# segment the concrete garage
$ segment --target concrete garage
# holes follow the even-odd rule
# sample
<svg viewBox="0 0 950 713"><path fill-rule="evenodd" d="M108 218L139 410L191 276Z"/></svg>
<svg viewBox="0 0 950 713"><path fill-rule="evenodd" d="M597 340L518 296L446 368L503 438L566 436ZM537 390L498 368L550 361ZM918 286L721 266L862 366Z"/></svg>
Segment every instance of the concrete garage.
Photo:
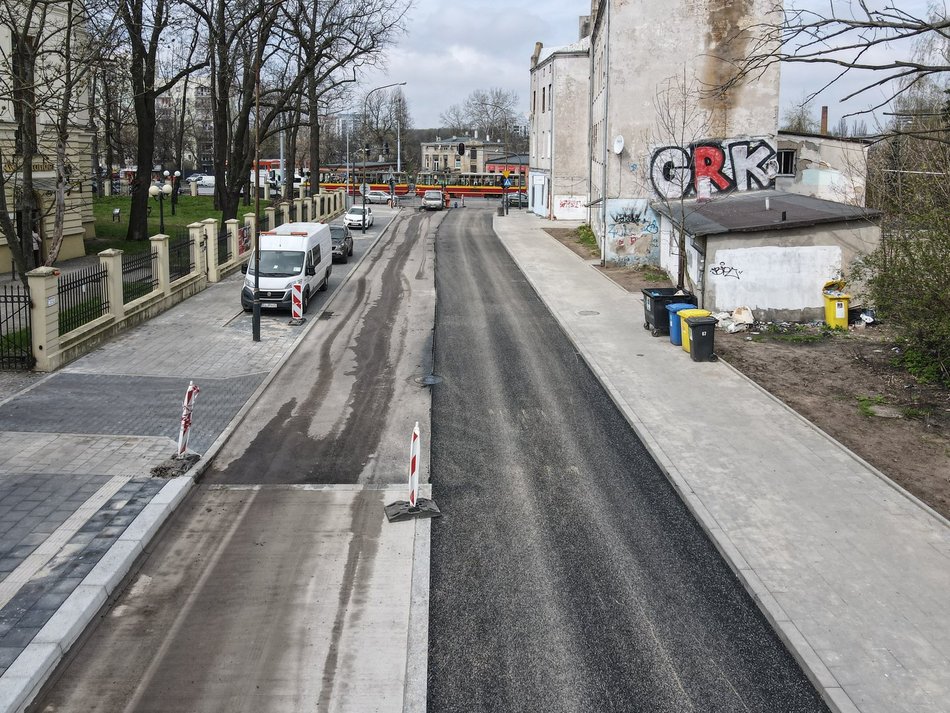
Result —
<svg viewBox="0 0 950 713"><path fill-rule="evenodd" d="M677 236L681 225L686 233L686 285L699 296L701 306L712 311L731 311L740 306L750 307L758 320L803 321L824 318L822 287L829 280L848 275L850 265L857 258L875 249L880 244L880 229L876 222L879 211L801 195L771 191L757 191L704 202L694 200L654 202L651 207L660 218L660 265L675 277L678 270L679 256Z"/></svg>

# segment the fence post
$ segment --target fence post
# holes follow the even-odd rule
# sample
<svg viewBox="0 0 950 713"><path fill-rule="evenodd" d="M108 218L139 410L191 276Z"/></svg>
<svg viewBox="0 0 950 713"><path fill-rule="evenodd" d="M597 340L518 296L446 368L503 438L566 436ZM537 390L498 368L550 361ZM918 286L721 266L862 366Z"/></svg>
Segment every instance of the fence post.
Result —
<svg viewBox="0 0 950 713"><path fill-rule="evenodd" d="M228 235L228 239L229 249L231 257L229 261L230 263L239 259L238 230L239 228L239 221L236 219L229 219L225 221L225 225Z"/></svg>
<svg viewBox="0 0 950 713"><path fill-rule="evenodd" d="M281 224L289 223L291 219L291 205L292 205L290 201L285 201L280 205L280 209L282 214Z"/></svg>
<svg viewBox="0 0 950 713"><path fill-rule="evenodd" d="M157 278L158 288L164 296L170 295L170 279L169 256L168 242L169 238L167 235L159 234L150 238L152 252L156 253L156 258L154 262L154 268L158 273L153 276Z"/></svg>
<svg viewBox="0 0 950 713"><path fill-rule="evenodd" d="M220 281L219 262L218 223L217 219L212 218L208 218L201 221L204 227L203 233L205 242L207 248L206 252L207 260L206 270L209 282L216 283Z"/></svg>
<svg viewBox="0 0 950 713"><path fill-rule="evenodd" d="M109 313L118 321L124 320L124 304L122 262L123 251L119 249L107 249L98 253L100 264L107 270L106 282L109 305Z"/></svg>
<svg viewBox="0 0 950 713"><path fill-rule="evenodd" d="M206 248L203 238L203 223L197 222L188 225L189 234L189 238L192 243L191 248L191 257L195 267L195 274L205 274L206 270L205 266L206 252Z"/></svg>
<svg viewBox="0 0 950 713"><path fill-rule="evenodd" d="M295 213L298 221L304 221L306 218L303 213L304 209L303 207L304 203L304 199L300 198L295 198L293 204L295 209Z"/></svg>
<svg viewBox="0 0 950 713"><path fill-rule="evenodd" d="M265 213L268 220L268 225L270 229L276 228L278 224L277 221L277 208L274 206L269 206L265 208Z"/></svg>
<svg viewBox="0 0 950 713"><path fill-rule="evenodd" d="M59 317L58 280L60 270L49 267L39 267L27 273L28 282L31 298L30 314L31 318L31 333L33 354L36 360L35 370L43 372L53 371L57 365L53 363L51 355L59 353Z"/></svg>
<svg viewBox="0 0 950 713"><path fill-rule="evenodd" d="M264 182L262 186L263 190L263 200L271 200L271 186L269 182Z"/></svg>

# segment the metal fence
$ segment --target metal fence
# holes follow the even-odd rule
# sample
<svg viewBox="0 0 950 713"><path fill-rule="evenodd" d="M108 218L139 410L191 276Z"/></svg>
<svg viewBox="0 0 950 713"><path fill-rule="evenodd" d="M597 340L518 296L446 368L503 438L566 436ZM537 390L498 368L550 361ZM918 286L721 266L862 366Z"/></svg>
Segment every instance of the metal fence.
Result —
<svg viewBox="0 0 950 713"><path fill-rule="evenodd" d="M135 255L122 255L123 304L127 303L147 294L155 289L158 284L155 274L155 264L157 260L157 253L153 251Z"/></svg>
<svg viewBox="0 0 950 713"><path fill-rule="evenodd" d="M36 363L32 352L29 290L15 286L2 286L0 290L0 370L30 369Z"/></svg>
<svg viewBox="0 0 950 713"><path fill-rule="evenodd" d="M290 202L289 209L289 222L297 222L297 204L294 202Z"/></svg>
<svg viewBox="0 0 950 713"><path fill-rule="evenodd" d="M59 334L62 335L74 330L108 313L109 307L108 292L106 283L108 271L104 265L95 265L58 277L59 327Z"/></svg>
<svg viewBox="0 0 950 713"><path fill-rule="evenodd" d="M168 245L169 255L169 277L170 281L174 281L190 274L194 269L194 264L192 260L192 250L193 242L186 230L184 233L180 233L174 240L170 240Z"/></svg>
<svg viewBox="0 0 950 713"><path fill-rule="evenodd" d="M220 265L229 261L232 257L231 253L230 236L226 227L217 234L217 264Z"/></svg>
<svg viewBox="0 0 950 713"><path fill-rule="evenodd" d="M259 233L265 232L269 231L271 227L270 224L269 215L265 213L265 214L259 217L259 225L258 229Z"/></svg>

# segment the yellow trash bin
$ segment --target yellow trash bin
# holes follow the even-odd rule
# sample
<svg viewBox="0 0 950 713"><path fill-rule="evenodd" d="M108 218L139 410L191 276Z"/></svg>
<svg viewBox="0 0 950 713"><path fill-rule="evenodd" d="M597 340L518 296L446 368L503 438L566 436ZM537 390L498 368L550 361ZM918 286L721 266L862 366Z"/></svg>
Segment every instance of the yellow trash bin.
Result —
<svg viewBox="0 0 950 713"><path fill-rule="evenodd" d="M680 319L682 338L681 346L685 352L690 353L689 328L685 320L690 317L707 317L711 315L710 311L703 309L695 308L693 309L686 309L678 311L677 314Z"/></svg>
<svg viewBox="0 0 950 713"><path fill-rule="evenodd" d="M845 282L840 280L825 282L823 289L825 312L825 321L830 327L835 328L848 329L848 312L851 295L844 292Z"/></svg>

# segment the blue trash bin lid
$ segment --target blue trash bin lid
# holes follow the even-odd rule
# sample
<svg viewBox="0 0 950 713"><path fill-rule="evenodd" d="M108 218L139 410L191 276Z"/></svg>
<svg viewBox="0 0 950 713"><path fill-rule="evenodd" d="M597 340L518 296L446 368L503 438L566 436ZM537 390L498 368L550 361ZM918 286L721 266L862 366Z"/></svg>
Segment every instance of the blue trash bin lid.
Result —
<svg viewBox="0 0 950 713"><path fill-rule="evenodd" d="M695 309L697 305L689 303L674 303L666 305L666 309L670 312L675 314L681 310L688 309Z"/></svg>

